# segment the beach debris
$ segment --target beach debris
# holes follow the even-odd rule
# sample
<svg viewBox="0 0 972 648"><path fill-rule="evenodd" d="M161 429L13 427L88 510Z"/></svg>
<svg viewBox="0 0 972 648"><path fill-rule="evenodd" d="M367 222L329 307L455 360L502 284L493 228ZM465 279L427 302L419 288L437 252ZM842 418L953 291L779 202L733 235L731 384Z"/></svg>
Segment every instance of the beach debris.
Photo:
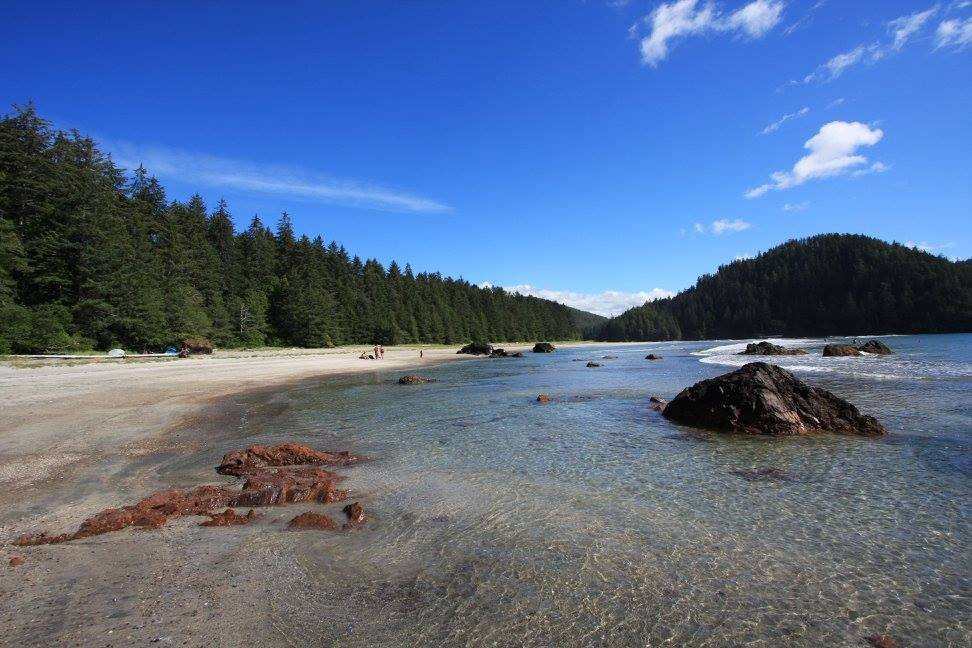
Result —
<svg viewBox="0 0 972 648"><path fill-rule="evenodd" d="M292 530L318 530L322 529L327 530L338 529L339 525L334 519L327 515L319 512L308 511L295 516L288 524L288 528Z"/></svg>
<svg viewBox="0 0 972 648"><path fill-rule="evenodd" d="M233 508L229 508L220 513L207 513L210 519L199 524L199 526L209 527L241 525L248 524L259 516L252 507L245 516L237 514Z"/></svg>
<svg viewBox="0 0 972 648"><path fill-rule="evenodd" d="M549 353L555 351L556 347L552 344L548 342L537 342L534 346L532 350L535 353Z"/></svg>
<svg viewBox="0 0 972 648"><path fill-rule="evenodd" d="M343 529L349 529L358 528L364 523L366 516L363 508L358 501L347 505L342 509L348 518L348 522L344 524Z"/></svg>
<svg viewBox="0 0 972 648"><path fill-rule="evenodd" d="M190 354L212 354L214 350L212 343L208 339L191 337L183 339L181 349Z"/></svg>
<svg viewBox="0 0 972 648"><path fill-rule="evenodd" d="M594 362L588 362L585 367L592 368L597 368L602 366L601 364Z"/></svg>
<svg viewBox="0 0 972 648"><path fill-rule="evenodd" d="M480 342L472 342L464 346L457 351L457 354L482 355L491 355L493 351L492 345Z"/></svg>
<svg viewBox="0 0 972 648"><path fill-rule="evenodd" d="M774 467L756 467L756 468L732 470L730 472L734 475L738 476L750 482L775 481L790 481L789 477L784 471Z"/></svg>
<svg viewBox="0 0 972 648"><path fill-rule="evenodd" d="M767 341L763 341L756 343L751 343L747 344L746 349L737 355L805 355L808 353L805 350L796 348L789 348L773 344Z"/></svg>
<svg viewBox="0 0 972 648"><path fill-rule="evenodd" d="M225 454L221 464L216 469L217 473L226 475L241 476L253 469L273 466L322 465L343 466L361 462L362 458L356 457L345 451L335 453L319 451L304 445L288 443L273 445L255 445Z"/></svg>
<svg viewBox="0 0 972 648"><path fill-rule="evenodd" d="M873 339L858 347L859 351L872 354L887 355L894 354L894 351L890 349L887 345L876 339Z"/></svg>
<svg viewBox="0 0 972 648"><path fill-rule="evenodd" d="M656 355L652 353L650 353L644 357L647 360L660 360L664 358L661 356Z"/></svg>
<svg viewBox="0 0 972 648"><path fill-rule="evenodd" d="M416 375L406 375L399 378L398 384L403 385L407 385L426 384L438 382L437 379L429 378Z"/></svg>
<svg viewBox="0 0 972 648"><path fill-rule="evenodd" d="M824 347L822 355L825 357L850 356L859 356L863 354L855 347L851 345L839 344L829 344Z"/></svg>
<svg viewBox="0 0 972 648"><path fill-rule="evenodd" d="M883 634L875 634L864 637L865 642L874 648L896 648L897 644L892 636Z"/></svg>
<svg viewBox="0 0 972 648"><path fill-rule="evenodd" d="M43 533L23 535L14 541L15 546L28 546L59 543L85 538L131 527L158 528L163 527L171 516L204 516L211 518L200 526L221 526L247 524L259 516L252 509L244 516L237 513L232 507L270 506L301 502L333 503L347 498L348 492L335 487L343 476L319 467L323 465L345 466L362 460L348 452L325 452L297 444L255 445L226 454L221 465L216 469L218 473L244 479L241 488L207 485L186 489L168 489L156 492L132 505L106 509L85 520L75 532L56 535Z"/></svg>
<svg viewBox="0 0 972 648"><path fill-rule="evenodd" d="M10 559L9 564L10 567L17 567L23 565L25 562L24 558L19 556L15 556Z"/></svg>
<svg viewBox="0 0 972 648"><path fill-rule="evenodd" d="M547 403L551 402L551 398L548 394L544 393L542 393L537 396L536 401L542 403Z"/></svg>
<svg viewBox="0 0 972 648"><path fill-rule="evenodd" d="M860 413L855 406L824 389L807 385L782 368L762 362L753 362L727 374L699 382L679 393L664 409L663 415L675 422L716 431L783 436L822 433L874 436L885 434L887 430L874 418Z"/></svg>

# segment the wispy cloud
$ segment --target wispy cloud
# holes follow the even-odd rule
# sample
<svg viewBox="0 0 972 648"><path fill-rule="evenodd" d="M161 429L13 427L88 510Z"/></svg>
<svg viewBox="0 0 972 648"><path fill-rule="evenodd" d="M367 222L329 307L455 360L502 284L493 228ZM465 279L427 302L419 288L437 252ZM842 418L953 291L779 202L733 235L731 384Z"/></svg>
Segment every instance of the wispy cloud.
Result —
<svg viewBox="0 0 972 648"><path fill-rule="evenodd" d="M893 20L888 23L888 29L893 39L890 47L895 50L900 50L912 36L920 30L924 25L937 11L938 7L933 7L924 11L916 12L907 16L902 16Z"/></svg>
<svg viewBox="0 0 972 648"><path fill-rule="evenodd" d="M803 202L793 204L789 203L785 203L781 209L785 212L800 212L804 211L808 209L810 204L807 200Z"/></svg>
<svg viewBox="0 0 972 648"><path fill-rule="evenodd" d="M738 219L731 220L725 219L720 219L715 221L711 224L710 231L716 235L720 235L726 232L737 232L746 230L752 227L751 223Z"/></svg>
<svg viewBox="0 0 972 648"><path fill-rule="evenodd" d="M922 251L931 253L951 248L955 246L955 242L949 242L938 244L930 243L926 241L916 242L910 240L903 244L908 247Z"/></svg>
<svg viewBox="0 0 972 648"><path fill-rule="evenodd" d="M876 145L884 136L883 131L859 122L832 121L822 126L818 132L805 143L804 148L810 152L798 160L790 171L777 171L770 175L771 181L747 191L745 197L752 199L763 195L773 189L782 190L803 184L809 180L839 175L855 171L862 171L861 167L869 162L867 158L858 153L859 148ZM887 166L878 161L865 168L871 173L887 170Z"/></svg>
<svg viewBox="0 0 972 648"><path fill-rule="evenodd" d="M832 109L840 106L846 102L845 98L841 97L834 100L827 105L827 109Z"/></svg>
<svg viewBox="0 0 972 648"><path fill-rule="evenodd" d="M810 112L810 107L805 107L795 112L786 114L768 125L758 134L762 135L766 135L777 131L782 125L788 121L804 116Z"/></svg>
<svg viewBox="0 0 972 648"><path fill-rule="evenodd" d="M509 292L549 299L572 307L606 316L610 316L618 314L633 307L642 305L647 302L674 296L674 292L660 288L654 288L648 291L626 292L609 290L599 293L580 293L576 292L537 288L528 284L522 284L511 286L503 286L504 290ZM480 287L493 287L489 282L483 282Z"/></svg>
<svg viewBox="0 0 972 648"><path fill-rule="evenodd" d="M783 2L779 0L753 0L735 11L724 15L713 2L705 2L700 6L698 0L677 0L661 4L628 30L633 35L638 35L644 27L650 29L648 35L641 38L640 47L643 63L655 67L668 56L672 43L689 36L718 32L731 33L755 39L763 36L779 23L783 10Z"/></svg>
<svg viewBox="0 0 972 648"><path fill-rule="evenodd" d="M950 19L941 22L936 31L936 49L945 48L963 49L972 44L972 18L963 19Z"/></svg>
<svg viewBox="0 0 972 648"><path fill-rule="evenodd" d="M750 260L756 257L751 253L744 253L734 257L734 261L739 261Z"/></svg>
<svg viewBox="0 0 972 648"><path fill-rule="evenodd" d="M133 169L143 164L151 174L192 184L228 188L260 194L273 194L315 202L394 212L435 213L449 211L449 206L431 199L365 182L331 177L292 167L259 165L240 160L156 146L143 146L123 141L100 140L105 148L111 152L116 163L125 168Z"/></svg>

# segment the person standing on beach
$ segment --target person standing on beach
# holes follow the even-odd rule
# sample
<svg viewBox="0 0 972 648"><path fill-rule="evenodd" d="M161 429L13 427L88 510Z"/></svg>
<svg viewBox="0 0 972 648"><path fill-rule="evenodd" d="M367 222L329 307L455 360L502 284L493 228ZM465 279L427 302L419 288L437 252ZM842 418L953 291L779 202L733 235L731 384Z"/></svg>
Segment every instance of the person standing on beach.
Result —
<svg viewBox="0 0 972 648"><path fill-rule="evenodd" d="M384 357L384 349L383 345L379 345L379 351L381 359L385 358Z"/></svg>
<svg viewBox="0 0 972 648"><path fill-rule="evenodd" d="M374 359L380 359L379 350L379 345L376 344L373 349L374 355Z"/></svg>
<svg viewBox="0 0 972 648"><path fill-rule="evenodd" d="M422 349L420 349L420 358L421 360L424 356L424 350Z"/></svg>

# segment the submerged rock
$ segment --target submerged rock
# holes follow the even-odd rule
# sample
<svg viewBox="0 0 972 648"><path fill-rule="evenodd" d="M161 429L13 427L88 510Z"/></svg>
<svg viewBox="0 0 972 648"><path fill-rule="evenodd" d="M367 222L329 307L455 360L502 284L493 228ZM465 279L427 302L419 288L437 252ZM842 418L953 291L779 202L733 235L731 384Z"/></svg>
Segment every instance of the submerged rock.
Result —
<svg viewBox="0 0 972 648"><path fill-rule="evenodd" d="M889 347L880 341L875 339L873 339L858 347L859 351L873 354L888 355L895 353Z"/></svg>
<svg viewBox="0 0 972 648"><path fill-rule="evenodd" d="M252 507L245 516L237 514L233 508L229 508L220 513L209 513L210 520L200 523L200 526L208 527L223 526L244 525L249 523L259 517Z"/></svg>
<svg viewBox="0 0 972 648"><path fill-rule="evenodd" d="M757 468L733 470L729 472L750 482L767 481L788 481L790 477L783 471L773 467L759 467Z"/></svg>
<svg viewBox="0 0 972 648"><path fill-rule="evenodd" d="M594 362L587 362L586 367L590 368L594 368L601 367L601 364Z"/></svg>
<svg viewBox="0 0 972 648"><path fill-rule="evenodd" d="M311 511L307 511L293 518L288 524L288 528L295 530L318 530L322 529L326 530L339 529L338 523L328 515Z"/></svg>
<svg viewBox="0 0 972 648"><path fill-rule="evenodd" d="M539 342L534 345L532 352L537 353L549 353L555 351L556 347L552 344L548 342Z"/></svg>
<svg viewBox="0 0 972 648"><path fill-rule="evenodd" d="M336 489L336 483L342 478L338 475L320 468L311 468L264 469L248 473L242 489L229 504L237 506L263 506L312 501L323 503L336 502L347 498L347 491Z"/></svg>
<svg viewBox="0 0 972 648"><path fill-rule="evenodd" d="M543 403L547 403L551 402L551 398L548 394L542 393L541 392L536 399L537 402Z"/></svg>
<svg viewBox="0 0 972 648"><path fill-rule="evenodd" d="M403 385L429 384L438 382L436 379L423 377L416 375L408 375L399 377L398 384Z"/></svg>
<svg viewBox="0 0 972 648"><path fill-rule="evenodd" d="M492 345L479 342L473 342L464 346L457 351L457 354L482 355L490 355L493 351Z"/></svg>
<svg viewBox="0 0 972 648"><path fill-rule="evenodd" d="M646 361L647 360L660 360L664 358L662 357L651 353L645 356Z"/></svg>
<svg viewBox="0 0 972 648"><path fill-rule="evenodd" d="M829 344L824 347L822 355L825 357L852 356L859 356L863 354L854 346L841 344Z"/></svg>
<svg viewBox="0 0 972 648"><path fill-rule="evenodd" d="M668 402L661 398L654 396L650 396L649 401L653 404L651 409L657 412L663 412L665 407L667 406Z"/></svg>
<svg viewBox="0 0 972 648"><path fill-rule="evenodd" d="M820 433L875 436L885 434L886 430L874 417L860 414L855 406L823 389L807 385L782 368L761 362L753 362L745 365L736 371L711 379L701 381L679 393L664 409L663 416L679 423L724 432L772 435L798 435Z"/></svg>
<svg viewBox="0 0 972 648"><path fill-rule="evenodd" d="M757 343L749 343L744 351L740 352L739 355L804 355L808 353L805 350L788 348L770 343L766 341L762 341Z"/></svg>
<svg viewBox="0 0 972 648"><path fill-rule="evenodd" d="M521 352L516 352L510 355L512 356L509 357L519 358L523 358L524 356L525 355Z"/></svg>
<svg viewBox="0 0 972 648"><path fill-rule="evenodd" d="M366 516L363 508L358 501L347 505L342 509L348 518L348 522L344 526L345 529L355 528L359 527L364 523Z"/></svg>
<svg viewBox="0 0 972 648"><path fill-rule="evenodd" d="M606 356L602 356L602 359L608 360L613 359L617 359L618 357L619 356L611 355L604 355Z"/></svg>
<svg viewBox="0 0 972 648"><path fill-rule="evenodd" d="M289 443L276 445L253 445L241 450L231 452L224 455L222 462L216 469L219 474L241 476L254 469L274 466L321 465L343 466L356 463L363 460L345 451L335 453L319 451L304 445Z"/></svg>

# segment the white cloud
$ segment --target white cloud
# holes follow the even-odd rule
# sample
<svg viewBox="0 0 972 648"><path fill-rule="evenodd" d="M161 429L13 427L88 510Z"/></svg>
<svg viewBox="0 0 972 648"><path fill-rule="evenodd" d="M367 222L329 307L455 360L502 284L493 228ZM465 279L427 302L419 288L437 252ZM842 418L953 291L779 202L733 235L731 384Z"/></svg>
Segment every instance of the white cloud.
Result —
<svg viewBox="0 0 972 648"><path fill-rule="evenodd" d="M829 103L827 106L828 109L832 109L838 107L844 103L846 98L840 97Z"/></svg>
<svg viewBox="0 0 972 648"><path fill-rule="evenodd" d="M784 115L775 121L766 126L759 134L764 135L769 134L778 130L786 122L800 117L805 115L810 112L810 107L805 107L797 111Z"/></svg>
<svg viewBox="0 0 972 648"><path fill-rule="evenodd" d="M931 253L937 251L955 247L955 242L950 242L939 244L933 244L925 241L917 242L908 240L904 245L911 248L922 251Z"/></svg>
<svg viewBox="0 0 972 648"><path fill-rule="evenodd" d="M693 226L694 231L698 233L704 233L705 231L705 227L702 223L696 222Z"/></svg>
<svg viewBox="0 0 972 648"><path fill-rule="evenodd" d="M778 23L782 14L783 4L781 0L754 0L728 15L723 15L712 2L706 2L700 7L698 0L676 0L672 2L663 3L633 26L630 33L637 34L641 25L650 26L650 33L641 39L640 48L643 62L654 67L668 56L671 42L680 38L712 32L733 32L753 38L762 37Z"/></svg>
<svg viewBox="0 0 972 648"><path fill-rule="evenodd" d="M734 261L740 261L749 260L755 258L753 254L751 253L744 253L734 257Z"/></svg>
<svg viewBox="0 0 972 648"><path fill-rule="evenodd" d="M555 301L572 307L606 316L618 314L633 307L642 305L647 302L674 296L674 292L659 288L654 288L649 291L627 292L609 290L599 293L581 293L548 289L539 289L527 284L522 284L511 286L503 286L504 290L513 293L534 296ZM480 287L493 287L489 282L483 282Z"/></svg>
<svg viewBox="0 0 972 648"><path fill-rule="evenodd" d="M367 183L315 174L297 168L260 165L228 158L161 147L144 147L129 142L102 140L103 144L120 166L133 170L142 163L151 174L192 184L231 188L261 194L275 194L322 203L335 204L394 212L444 212L450 209L447 205L427 198Z"/></svg>
<svg viewBox="0 0 972 648"><path fill-rule="evenodd" d="M751 199L762 195L773 189L781 190L800 185L809 180L839 175L852 171L868 163L867 158L857 153L859 148L876 145L883 137L883 131L859 122L832 121L822 126L818 132L804 144L804 148L810 152L798 160L790 171L778 171L770 174L771 182L746 191L745 196ZM875 162L866 169L870 172L878 172L888 169L883 163Z"/></svg>
<svg viewBox="0 0 972 648"><path fill-rule="evenodd" d="M879 161L876 161L869 166L863 169L858 169L851 174L856 177L877 173L883 173L890 169L891 167Z"/></svg>
<svg viewBox="0 0 972 648"><path fill-rule="evenodd" d="M726 232L737 232L746 230L751 228L752 224L739 219L732 220L724 219L715 220L711 225L711 232L716 235L720 235Z"/></svg>
<svg viewBox="0 0 972 648"><path fill-rule="evenodd" d="M785 212L798 212L805 211L809 207L810 203L806 201L802 202L793 204L789 203L785 203L781 209Z"/></svg>
<svg viewBox="0 0 972 648"><path fill-rule="evenodd" d="M883 56L880 48L876 43L868 46L860 45L853 49L836 55L820 66L813 72L804 77L803 83L809 83L822 80L827 81L835 79L841 75L845 70L866 60L877 60Z"/></svg>
<svg viewBox="0 0 972 648"><path fill-rule="evenodd" d="M972 44L972 18L967 18L963 20L959 19L951 19L942 21L939 25L936 32L936 48L953 47L951 48L962 49Z"/></svg>
<svg viewBox="0 0 972 648"><path fill-rule="evenodd" d="M893 37L893 42L891 46L894 50L900 50L911 37L922 28L925 23L937 12L937 7L933 7L927 10L916 12L908 16L903 16L893 20L888 23L888 29Z"/></svg>

